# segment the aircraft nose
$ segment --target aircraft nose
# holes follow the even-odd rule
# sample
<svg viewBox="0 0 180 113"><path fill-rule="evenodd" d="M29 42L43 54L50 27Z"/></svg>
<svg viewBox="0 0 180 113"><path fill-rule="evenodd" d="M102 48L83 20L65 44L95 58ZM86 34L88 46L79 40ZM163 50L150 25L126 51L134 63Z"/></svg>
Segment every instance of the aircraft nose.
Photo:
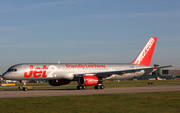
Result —
<svg viewBox="0 0 180 113"><path fill-rule="evenodd" d="M8 75L6 71L4 74L3 72L2 78L4 79L8 79L9 77L9 73Z"/></svg>

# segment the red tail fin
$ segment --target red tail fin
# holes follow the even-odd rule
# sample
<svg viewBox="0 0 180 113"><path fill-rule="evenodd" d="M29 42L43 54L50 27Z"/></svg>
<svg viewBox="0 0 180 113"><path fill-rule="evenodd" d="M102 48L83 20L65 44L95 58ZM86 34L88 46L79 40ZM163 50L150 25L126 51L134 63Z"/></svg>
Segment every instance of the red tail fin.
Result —
<svg viewBox="0 0 180 113"><path fill-rule="evenodd" d="M131 64L143 65L148 66L150 65L154 50L157 38L158 37L151 37L151 38L145 46L137 57Z"/></svg>

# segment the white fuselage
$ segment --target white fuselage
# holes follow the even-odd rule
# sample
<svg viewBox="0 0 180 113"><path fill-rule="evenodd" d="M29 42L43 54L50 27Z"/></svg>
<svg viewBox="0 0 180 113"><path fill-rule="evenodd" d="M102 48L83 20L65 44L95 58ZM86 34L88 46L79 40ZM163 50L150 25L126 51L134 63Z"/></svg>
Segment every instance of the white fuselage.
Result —
<svg viewBox="0 0 180 113"><path fill-rule="evenodd" d="M21 64L15 65L9 68L8 71L3 74L3 78L7 79L16 80L57 80L61 79L66 80L72 80L82 75L95 75L105 79L113 80L126 79L140 76L144 74L145 72L144 70L128 73L116 73L118 74L106 73L109 72L113 72L125 70L132 70L141 68L150 68L150 66L145 66L129 64L110 64L106 63L100 64L93 64L91 63L87 64L81 63L77 64L67 63L59 64L51 63L53 64L47 63L36 63L32 64L24 63L26 64ZM103 74L96 75L98 73L102 73Z"/></svg>

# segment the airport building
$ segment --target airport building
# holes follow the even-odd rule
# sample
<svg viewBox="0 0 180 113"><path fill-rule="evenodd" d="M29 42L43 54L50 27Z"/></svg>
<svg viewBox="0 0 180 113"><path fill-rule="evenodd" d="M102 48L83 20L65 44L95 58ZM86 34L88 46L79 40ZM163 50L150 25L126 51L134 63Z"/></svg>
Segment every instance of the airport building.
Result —
<svg viewBox="0 0 180 113"><path fill-rule="evenodd" d="M162 75L172 75L174 77L180 76L180 68L175 69L173 70L174 69L162 70Z"/></svg>
<svg viewBox="0 0 180 113"><path fill-rule="evenodd" d="M168 69L164 70L158 69L152 73L152 76L158 76L156 77L167 76L172 76L173 77L180 76L180 68L176 68L178 69ZM160 67L160 64L154 64L154 67Z"/></svg>
<svg viewBox="0 0 180 113"><path fill-rule="evenodd" d="M158 69L155 71L147 75L139 76L141 77L134 78L132 79L143 80L156 80L161 79L159 80L168 79L180 79L180 68L176 69L165 69L167 70ZM154 64L154 67L160 67L160 64Z"/></svg>

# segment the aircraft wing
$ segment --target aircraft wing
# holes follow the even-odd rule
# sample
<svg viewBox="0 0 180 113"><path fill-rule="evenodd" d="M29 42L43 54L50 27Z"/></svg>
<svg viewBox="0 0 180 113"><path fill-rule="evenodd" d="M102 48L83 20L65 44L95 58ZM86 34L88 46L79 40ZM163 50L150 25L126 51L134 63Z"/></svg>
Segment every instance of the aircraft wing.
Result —
<svg viewBox="0 0 180 113"><path fill-rule="evenodd" d="M143 68L135 69L125 70L113 71L107 72L103 72L91 73L94 75L98 77L100 77L105 78L110 76L111 75L116 74L121 75L129 73L133 73L138 72L142 70L146 71L144 72L146 73L150 73L158 69L164 68L173 67L173 65L169 65L167 66L155 67ZM84 75L86 75L85 73Z"/></svg>

